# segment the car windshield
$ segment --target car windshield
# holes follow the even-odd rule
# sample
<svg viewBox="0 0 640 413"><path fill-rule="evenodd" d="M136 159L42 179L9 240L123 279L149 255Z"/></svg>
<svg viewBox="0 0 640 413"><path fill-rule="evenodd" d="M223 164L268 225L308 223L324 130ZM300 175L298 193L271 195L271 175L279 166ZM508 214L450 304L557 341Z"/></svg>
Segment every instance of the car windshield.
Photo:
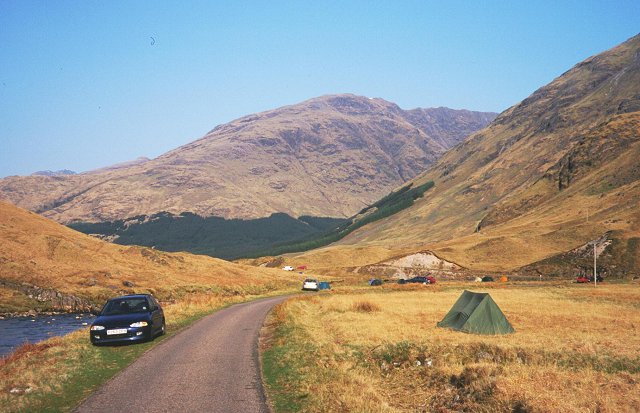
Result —
<svg viewBox="0 0 640 413"><path fill-rule="evenodd" d="M144 312L148 311L149 306L148 305L146 298L134 297L130 298L124 298L111 300L107 302L100 315L114 315Z"/></svg>

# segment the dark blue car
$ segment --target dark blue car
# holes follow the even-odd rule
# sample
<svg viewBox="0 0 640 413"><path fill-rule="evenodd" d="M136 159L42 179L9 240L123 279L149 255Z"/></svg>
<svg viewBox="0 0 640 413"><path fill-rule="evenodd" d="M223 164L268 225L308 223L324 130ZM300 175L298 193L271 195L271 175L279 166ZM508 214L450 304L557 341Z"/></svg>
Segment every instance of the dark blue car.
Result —
<svg viewBox="0 0 640 413"><path fill-rule="evenodd" d="M90 338L93 345L120 343L127 343L147 341L165 333L166 327L163 311L157 300L149 294L137 294L113 298L108 300L90 327Z"/></svg>

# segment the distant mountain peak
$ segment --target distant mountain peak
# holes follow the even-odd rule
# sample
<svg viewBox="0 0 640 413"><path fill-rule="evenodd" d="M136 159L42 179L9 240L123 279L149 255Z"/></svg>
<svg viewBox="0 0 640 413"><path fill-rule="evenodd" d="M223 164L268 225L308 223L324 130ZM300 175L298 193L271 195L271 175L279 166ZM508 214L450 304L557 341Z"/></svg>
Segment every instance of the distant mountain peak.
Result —
<svg viewBox="0 0 640 413"><path fill-rule="evenodd" d="M75 175L76 173L77 172L71 170L65 169L61 170L54 171L50 170L38 171L31 174L31 175L38 176L56 176L71 175Z"/></svg>
<svg viewBox="0 0 640 413"><path fill-rule="evenodd" d="M388 101L347 94L323 96L295 104L246 116L216 127L200 139L170 151L152 160L142 159L80 174L66 180L32 182L22 176L0 180L0 197L64 223L76 221L108 221L165 211L175 214L191 212L204 217L213 216L248 219L264 217L280 212L296 217L304 215L346 218L423 171L448 149L487 124L496 114L445 109L425 109L419 112L403 110Z"/></svg>

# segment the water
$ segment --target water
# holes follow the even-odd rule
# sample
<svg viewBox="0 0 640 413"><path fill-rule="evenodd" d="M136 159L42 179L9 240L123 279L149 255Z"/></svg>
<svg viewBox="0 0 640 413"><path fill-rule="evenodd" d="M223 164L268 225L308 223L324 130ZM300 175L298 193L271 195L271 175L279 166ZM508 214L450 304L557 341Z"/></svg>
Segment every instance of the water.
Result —
<svg viewBox="0 0 640 413"><path fill-rule="evenodd" d="M54 336L61 336L90 325L95 316L88 314L58 314L56 315L39 316L31 317L12 317L0 320L0 357L6 356L15 350L19 346L25 342L34 343L47 339Z"/></svg>

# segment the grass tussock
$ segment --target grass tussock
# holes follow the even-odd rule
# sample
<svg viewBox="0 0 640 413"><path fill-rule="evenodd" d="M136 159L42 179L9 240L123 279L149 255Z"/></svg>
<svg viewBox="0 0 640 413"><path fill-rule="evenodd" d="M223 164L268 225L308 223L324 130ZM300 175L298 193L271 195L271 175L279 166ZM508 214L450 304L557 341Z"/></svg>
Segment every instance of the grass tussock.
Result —
<svg viewBox="0 0 640 413"><path fill-rule="evenodd" d="M370 301L358 301L354 303L352 307L353 311L366 313L377 312L381 310L380 306Z"/></svg>
<svg viewBox="0 0 640 413"><path fill-rule="evenodd" d="M48 349L56 345L52 340L47 340L49 341L38 343L27 343L23 344L17 348L14 352L5 357L0 357L0 369L6 364L14 363L19 360L37 355L42 353Z"/></svg>
<svg viewBox="0 0 640 413"><path fill-rule="evenodd" d="M443 412L577 412L581 411L624 412L640 411L640 337L637 333L640 317L635 306L640 296L640 285L604 285L596 290L575 285L559 286L540 286L511 284L507 288L491 289L490 293L516 329L516 333L505 336L480 336L462 333L436 327L466 286L438 290L372 291L362 294L337 294L285 303L278 311L279 340L273 341L269 350L283 369L279 372L278 383L287 383L286 394L295 395L295 403L287 407L276 404L276 411ZM375 303L379 311L356 311L363 302ZM269 385L267 389L275 400L279 397L279 388Z"/></svg>

